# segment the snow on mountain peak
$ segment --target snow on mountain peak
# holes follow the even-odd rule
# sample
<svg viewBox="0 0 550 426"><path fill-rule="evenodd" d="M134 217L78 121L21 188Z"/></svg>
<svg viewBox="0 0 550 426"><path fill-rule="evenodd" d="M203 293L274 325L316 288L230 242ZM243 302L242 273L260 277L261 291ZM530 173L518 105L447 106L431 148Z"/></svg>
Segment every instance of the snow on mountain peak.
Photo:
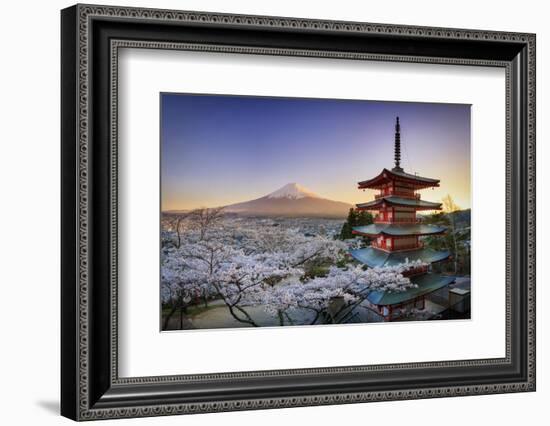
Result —
<svg viewBox="0 0 550 426"><path fill-rule="evenodd" d="M306 188L296 183L289 183L281 188L267 195L268 198L278 198L299 199L308 197L313 198L321 198L316 194L310 191Z"/></svg>

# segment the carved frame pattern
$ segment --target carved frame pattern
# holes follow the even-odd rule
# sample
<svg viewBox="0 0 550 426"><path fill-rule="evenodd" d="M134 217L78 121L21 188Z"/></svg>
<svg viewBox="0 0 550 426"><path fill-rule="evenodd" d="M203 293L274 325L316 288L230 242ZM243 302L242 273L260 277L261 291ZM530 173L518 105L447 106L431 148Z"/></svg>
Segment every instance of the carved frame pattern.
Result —
<svg viewBox="0 0 550 426"><path fill-rule="evenodd" d="M332 404L528 391L535 390L535 38L533 34L346 22L148 9L78 5L74 9L77 25L76 68L77 110L76 149L76 247L77 277L68 285L74 285L77 299L75 318L77 324L75 373L76 379L72 389L77 392L76 407L67 408L64 414L78 420L148 416ZM395 35L404 35L429 39L502 41L521 44L527 48L527 99L525 124L527 128L526 153L527 179L525 189L527 232L527 264L526 303L527 315L526 380L491 384L401 389L370 392L332 393L298 396L283 396L248 399L233 399L204 402L166 403L140 406L96 407L90 397L89 273L90 269L89 243L90 223L90 184L89 137L90 89L89 72L91 43L90 30L92 20L98 18L132 20L147 22L207 24L244 27L311 30L325 32ZM258 377L319 375L348 372L509 364L511 360L511 331L512 315L510 309L512 274L509 259L511 255L511 224L512 187L511 166L512 158L510 121L512 112L512 64L507 61L415 56L274 48L114 39L110 43L111 139L111 245L111 354L110 377L112 386L158 384ZM288 55L364 60L431 63L504 67L506 71L506 139L507 251L506 272L506 358L492 359L351 367L212 374L204 375L119 378L117 371L117 207L117 88L118 52L119 48L144 48L189 50L243 54Z"/></svg>

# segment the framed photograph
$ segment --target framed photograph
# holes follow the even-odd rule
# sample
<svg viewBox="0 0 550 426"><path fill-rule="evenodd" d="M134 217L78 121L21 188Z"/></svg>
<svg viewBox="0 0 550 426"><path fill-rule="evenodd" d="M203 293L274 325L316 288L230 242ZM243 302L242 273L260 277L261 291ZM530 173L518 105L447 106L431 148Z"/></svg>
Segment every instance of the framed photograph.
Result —
<svg viewBox="0 0 550 426"><path fill-rule="evenodd" d="M83 5L62 10L62 377L61 412L73 420L86 420L514 392L535 391L535 35L502 32Z"/></svg>

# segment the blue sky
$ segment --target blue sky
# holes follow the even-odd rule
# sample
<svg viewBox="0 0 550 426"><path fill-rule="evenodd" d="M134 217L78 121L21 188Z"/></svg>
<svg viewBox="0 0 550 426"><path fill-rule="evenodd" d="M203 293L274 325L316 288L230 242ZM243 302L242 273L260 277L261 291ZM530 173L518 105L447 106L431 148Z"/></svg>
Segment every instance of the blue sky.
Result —
<svg viewBox="0 0 550 426"><path fill-rule="evenodd" d="M176 94L162 93L161 98L161 194L163 210L218 206L260 197L290 182L296 182L326 198L353 203L372 199L374 192L357 190L357 182L375 176L384 168L393 168L393 153L395 116L401 117L402 166L407 172L441 179L441 188L426 190L423 198L437 201L449 193L461 208L470 208L470 105L287 98Z"/></svg>

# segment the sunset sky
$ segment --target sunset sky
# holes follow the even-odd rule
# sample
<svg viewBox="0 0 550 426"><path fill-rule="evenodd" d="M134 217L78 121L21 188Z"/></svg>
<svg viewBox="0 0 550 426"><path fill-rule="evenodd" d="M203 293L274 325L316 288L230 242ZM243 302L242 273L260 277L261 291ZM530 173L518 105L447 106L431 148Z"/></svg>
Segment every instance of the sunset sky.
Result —
<svg viewBox="0 0 550 426"><path fill-rule="evenodd" d="M394 135L395 117L400 116L402 157L401 165L406 172L441 179L440 188L420 191L424 200L438 201L449 193L461 208L470 208L470 105L312 99L173 94L163 93L161 97L161 202L163 211L220 206L262 197L291 182L296 182L323 197L355 204L373 199L375 191L358 191L356 182L376 176L385 167L391 169L394 165Z"/></svg>

